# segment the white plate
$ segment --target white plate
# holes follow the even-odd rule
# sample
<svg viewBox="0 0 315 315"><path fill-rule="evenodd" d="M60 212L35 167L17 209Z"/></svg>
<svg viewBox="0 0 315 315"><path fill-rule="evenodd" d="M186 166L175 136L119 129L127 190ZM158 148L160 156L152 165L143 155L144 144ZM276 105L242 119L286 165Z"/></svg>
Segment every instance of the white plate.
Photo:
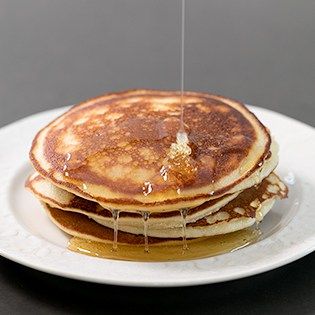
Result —
<svg viewBox="0 0 315 315"><path fill-rule="evenodd" d="M12 260L35 269L66 277L101 283L136 286L182 286L220 282L245 277L273 269L293 261L315 250L315 175L314 171L315 151L315 132L313 128L285 116L267 110L251 107L257 116L269 127L280 145L280 163L278 171L290 187L290 198L278 203L267 216L261 226L264 237L259 242L235 252L215 257L190 261L159 263L145 263L118 261L95 258L70 252L66 247L69 238L50 222L33 196L24 189L24 182L27 175L31 173L31 167L28 161L28 152L32 139L37 131L56 116L63 112L64 108L45 112L26 118L0 129L0 172L1 176L0 195L0 254Z"/></svg>

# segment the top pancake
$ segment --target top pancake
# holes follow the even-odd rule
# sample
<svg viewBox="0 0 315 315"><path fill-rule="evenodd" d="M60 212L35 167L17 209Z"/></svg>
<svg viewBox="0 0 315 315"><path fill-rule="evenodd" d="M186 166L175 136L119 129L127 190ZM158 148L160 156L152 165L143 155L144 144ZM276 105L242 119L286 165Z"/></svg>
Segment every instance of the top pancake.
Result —
<svg viewBox="0 0 315 315"><path fill-rule="evenodd" d="M271 141L269 133L251 112L238 102L218 96L203 93L185 92L184 99L184 123L192 152L188 160L189 170L169 164L168 154L172 143L176 142L176 136L180 123L180 93L175 91L161 91L136 90L106 95L75 106L40 131L35 138L30 153L30 158L35 168L40 174L60 187L85 198L99 202L103 207L127 210L167 211L180 208L197 206L205 201L231 192L233 188L244 189L253 185L248 179L260 168L268 157ZM241 184L247 180L246 186Z"/></svg>

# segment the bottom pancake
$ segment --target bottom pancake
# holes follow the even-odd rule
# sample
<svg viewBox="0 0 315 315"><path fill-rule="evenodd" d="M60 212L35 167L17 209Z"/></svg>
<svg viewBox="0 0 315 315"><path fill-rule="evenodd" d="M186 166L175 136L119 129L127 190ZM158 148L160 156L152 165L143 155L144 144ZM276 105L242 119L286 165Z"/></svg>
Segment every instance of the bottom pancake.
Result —
<svg viewBox="0 0 315 315"><path fill-rule="evenodd" d="M167 261L186 260L213 256L232 251L248 245L256 241L260 235L260 231L256 229L245 229L236 232L223 235L193 239L187 239L188 250L183 250L183 242L182 238L176 239L161 239L152 237L148 237L149 253L144 251L144 237L123 232L118 232L118 246L117 250L113 251L113 230L102 226L82 214L64 211L59 209L53 208L46 204L43 204L51 220L63 231L73 236L70 240L68 248L73 251L93 256L114 259L136 261Z"/></svg>
<svg viewBox="0 0 315 315"><path fill-rule="evenodd" d="M52 222L62 230L68 234L73 236L98 242L108 243L112 244L113 240L113 230L107 227L101 225L97 223L93 220L82 214L73 212L65 211L55 208L50 207L48 204L42 203L43 206ZM144 242L144 237L141 235L137 235L129 233L123 232L119 232L117 242L121 244L141 245L142 246ZM160 238L149 237L149 244L157 244L174 242L176 243L181 242L181 238L176 239L172 239Z"/></svg>

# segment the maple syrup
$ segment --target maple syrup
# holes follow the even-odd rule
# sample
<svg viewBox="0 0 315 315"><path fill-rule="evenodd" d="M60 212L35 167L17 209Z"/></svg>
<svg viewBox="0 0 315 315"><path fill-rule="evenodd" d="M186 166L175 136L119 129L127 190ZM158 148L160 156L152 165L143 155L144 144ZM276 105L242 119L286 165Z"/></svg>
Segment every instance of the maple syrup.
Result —
<svg viewBox="0 0 315 315"><path fill-rule="evenodd" d="M182 247L184 251L188 249L186 234L186 226L187 222L186 219L188 211L188 209L181 209L180 212L182 220L182 240L183 244Z"/></svg>
<svg viewBox="0 0 315 315"><path fill-rule="evenodd" d="M113 239L112 250L115 251L117 250L118 246L118 241L117 243L118 237L118 231L119 233L118 227L119 211L115 209L113 211L112 209L113 226L114 235Z"/></svg>
<svg viewBox="0 0 315 315"><path fill-rule="evenodd" d="M161 261L176 261L197 259L210 257L230 252L232 252L254 243L258 240L261 234L260 229L250 229L250 228L227 234L201 238L187 241L189 249L184 251L181 242L174 244L169 244L151 245L149 254L143 250L143 246L120 244L117 250L113 252L111 243L105 243L82 239L77 237L71 238L67 247L72 251L87 255L103 258L119 260L156 262Z"/></svg>
<svg viewBox="0 0 315 315"><path fill-rule="evenodd" d="M148 225L149 217L150 213L145 211L142 212L143 223L144 231L143 229L144 241L144 251L147 253L149 253L149 249L148 234Z"/></svg>

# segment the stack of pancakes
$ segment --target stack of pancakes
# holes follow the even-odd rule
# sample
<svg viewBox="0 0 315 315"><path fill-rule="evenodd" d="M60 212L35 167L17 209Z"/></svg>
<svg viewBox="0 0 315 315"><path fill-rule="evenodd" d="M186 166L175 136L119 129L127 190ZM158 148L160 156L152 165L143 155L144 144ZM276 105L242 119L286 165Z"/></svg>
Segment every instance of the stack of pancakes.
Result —
<svg viewBox="0 0 315 315"><path fill-rule="evenodd" d="M186 237L190 239L229 233L246 228L263 219L277 199L287 197L287 188L274 172L278 162L277 146L266 127L243 105L235 101L219 96L202 93L185 92L183 99L184 117L184 127L188 137L189 153L182 159L174 159L170 154L180 126L181 106L180 92L168 91L134 90L120 93L107 94L75 106L45 127L35 136L29 156L36 172L27 179L26 186L42 203L53 223L68 234L85 239L112 243L115 223L118 230L118 243L139 245L144 243L144 234L148 234L150 245L168 241L182 241L184 224ZM149 218L145 229L143 217ZM118 215L120 220L114 220Z"/></svg>

